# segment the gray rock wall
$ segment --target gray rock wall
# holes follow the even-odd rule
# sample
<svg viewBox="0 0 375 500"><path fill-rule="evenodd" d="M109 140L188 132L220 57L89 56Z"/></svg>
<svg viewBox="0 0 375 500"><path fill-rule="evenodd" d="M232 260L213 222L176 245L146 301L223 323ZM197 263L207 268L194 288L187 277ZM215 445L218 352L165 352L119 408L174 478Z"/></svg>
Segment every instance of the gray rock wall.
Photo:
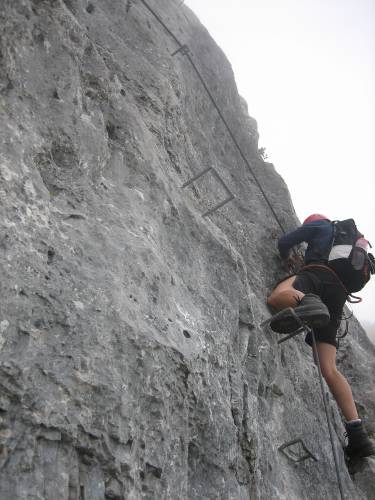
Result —
<svg viewBox="0 0 375 500"><path fill-rule="evenodd" d="M264 299L275 281L282 276L275 245L281 231L255 182L185 55L170 56L179 46L139 0L2 0L0 12L0 139L0 267L0 498L5 500L202 499L304 499L339 498L316 370L302 337L278 347L276 336L259 325L269 316ZM177 0L149 1L174 34L191 49L191 55L286 230L298 224L286 186L272 165L258 159L256 122L247 115L227 59L192 13ZM352 333L339 355L340 364L351 380L362 416L369 418L368 428L374 435L374 348L356 320L351 320ZM373 499L374 461L367 458L348 473L341 451L340 460L347 499ZM278 452L279 445L300 436L319 461L307 460L296 465ZM205 219L201 215L225 198L226 192L211 171L184 189L180 186L208 167L214 167L236 198ZM330 402L339 448L343 430L335 404Z"/></svg>

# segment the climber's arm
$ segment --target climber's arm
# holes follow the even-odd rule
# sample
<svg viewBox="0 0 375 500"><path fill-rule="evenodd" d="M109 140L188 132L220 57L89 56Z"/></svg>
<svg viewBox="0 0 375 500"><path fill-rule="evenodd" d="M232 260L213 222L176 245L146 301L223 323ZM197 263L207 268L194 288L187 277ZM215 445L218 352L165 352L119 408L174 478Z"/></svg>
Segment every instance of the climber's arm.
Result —
<svg viewBox="0 0 375 500"><path fill-rule="evenodd" d="M300 243L305 242L309 243L314 235L317 227L312 224L306 224L287 234L281 237L278 242L278 247L281 258L284 260L288 259L290 256L290 252L291 248Z"/></svg>

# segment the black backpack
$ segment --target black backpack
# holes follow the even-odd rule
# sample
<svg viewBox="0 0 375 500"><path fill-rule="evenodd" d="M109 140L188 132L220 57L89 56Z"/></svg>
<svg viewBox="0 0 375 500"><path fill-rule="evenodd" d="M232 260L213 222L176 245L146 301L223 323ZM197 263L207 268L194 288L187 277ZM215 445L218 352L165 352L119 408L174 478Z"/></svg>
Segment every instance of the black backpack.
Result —
<svg viewBox="0 0 375 500"><path fill-rule="evenodd" d="M333 222L333 238L329 253L327 260L328 266L334 270L345 286L349 293L357 292L363 288L375 272L375 260L373 255L367 252L367 244L369 244L363 237L363 235L359 232L353 219Z"/></svg>

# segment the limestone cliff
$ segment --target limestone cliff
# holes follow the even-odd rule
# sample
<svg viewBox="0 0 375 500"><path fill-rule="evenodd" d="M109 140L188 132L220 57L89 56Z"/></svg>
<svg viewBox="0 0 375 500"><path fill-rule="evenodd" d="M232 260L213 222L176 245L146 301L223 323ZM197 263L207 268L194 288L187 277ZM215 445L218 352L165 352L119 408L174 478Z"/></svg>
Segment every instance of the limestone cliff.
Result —
<svg viewBox="0 0 375 500"><path fill-rule="evenodd" d="M281 274L275 241L282 232L254 179L254 172L286 231L298 224L286 186L272 166L258 158L256 122L245 113L228 61L196 18L179 0L149 0L149 5L169 29L169 33L141 0L0 0L0 138L0 253L1 275L0 328L0 494L1 500L206 499L335 499L339 496L316 369L302 337L278 346L276 336L259 325L269 316L264 297ZM339 353L340 366L350 378L362 416L369 418L368 429L375 434L374 348L355 319L350 322L351 333ZM375 462L367 458L349 473L340 450L341 471L348 499L374 499ZM283 443L300 437L316 458L295 464L277 450ZM195 64L250 165L245 162L190 62ZM330 401L339 449L343 428L335 404ZM208 216L201 216L228 197L223 182L235 198ZM182 52L174 36L190 49ZM181 187L208 168L206 174Z"/></svg>

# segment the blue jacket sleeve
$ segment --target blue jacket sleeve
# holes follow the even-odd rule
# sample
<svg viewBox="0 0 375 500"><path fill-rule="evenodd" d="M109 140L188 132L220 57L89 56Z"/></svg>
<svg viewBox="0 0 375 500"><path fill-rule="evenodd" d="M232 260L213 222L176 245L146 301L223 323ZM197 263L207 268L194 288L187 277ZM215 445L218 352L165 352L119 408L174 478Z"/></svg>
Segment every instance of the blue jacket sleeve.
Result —
<svg viewBox="0 0 375 500"><path fill-rule="evenodd" d="M290 250L292 247L302 242L306 242L309 243L314 236L316 232L316 226L313 224L306 224L287 234L281 237L278 242L278 247L281 258L285 259L289 256Z"/></svg>

